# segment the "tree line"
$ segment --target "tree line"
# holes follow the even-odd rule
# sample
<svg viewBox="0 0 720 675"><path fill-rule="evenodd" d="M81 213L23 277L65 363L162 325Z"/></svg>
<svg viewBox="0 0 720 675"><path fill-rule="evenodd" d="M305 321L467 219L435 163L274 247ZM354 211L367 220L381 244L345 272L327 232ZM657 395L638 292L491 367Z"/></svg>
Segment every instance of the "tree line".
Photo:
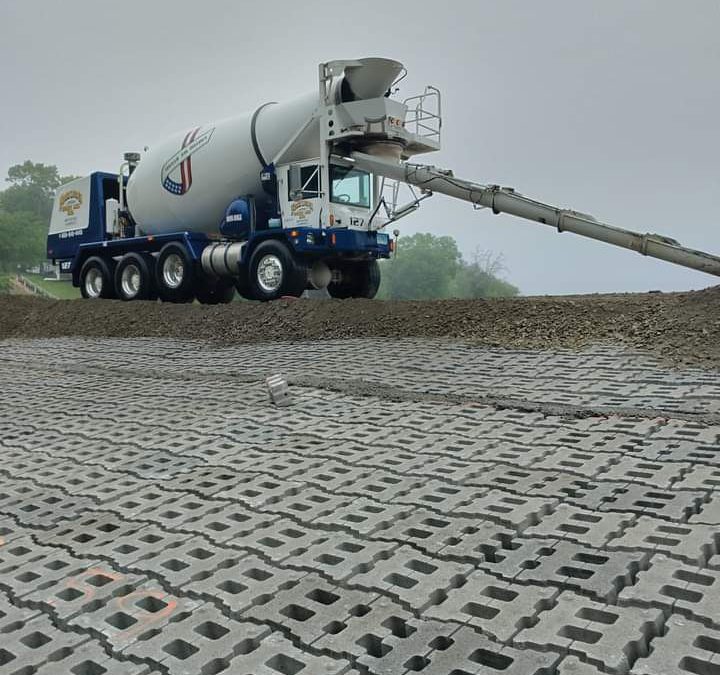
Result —
<svg viewBox="0 0 720 675"><path fill-rule="evenodd" d="M399 238L397 254L392 260L381 262L382 280L377 298L390 299L426 299L506 297L518 295L519 289L501 277L505 271L501 256L476 250L470 260L464 260L453 237L447 236L437 236L427 233L419 233L411 236Z"/></svg>
<svg viewBox="0 0 720 675"><path fill-rule="evenodd" d="M394 260L381 261L382 283L377 297L387 299L424 299L498 297L517 295L518 289L502 277L504 270L501 257L477 251L469 260L464 260L453 237L421 233L399 239L399 248ZM0 192L0 272L11 272L17 269L36 265L46 258L46 239L55 189L77 177L60 175L56 166L32 162L28 160L9 169L6 181L10 186Z"/></svg>
<svg viewBox="0 0 720 675"><path fill-rule="evenodd" d="M56 166L27 161L9 168L6 181L10 186L0 192L0 271L13 271L19 266L23 267L36 265L45 259L46 239L52 207L54 192L61 185L74 179L76 176L61 176Z"/></svg>

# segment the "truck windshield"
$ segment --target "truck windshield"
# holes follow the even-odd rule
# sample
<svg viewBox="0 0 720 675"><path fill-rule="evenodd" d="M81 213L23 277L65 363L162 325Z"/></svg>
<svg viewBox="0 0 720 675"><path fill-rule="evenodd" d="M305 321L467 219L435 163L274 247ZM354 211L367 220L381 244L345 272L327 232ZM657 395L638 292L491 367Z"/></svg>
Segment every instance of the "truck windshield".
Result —
<svg viewBox="0 0 720 675"><path fill-rule="evenodd" d="M370 175L369 173L351 168L335 165L331 165L331 201L335 203L346 204L370 209L371 198Z"/></svg>

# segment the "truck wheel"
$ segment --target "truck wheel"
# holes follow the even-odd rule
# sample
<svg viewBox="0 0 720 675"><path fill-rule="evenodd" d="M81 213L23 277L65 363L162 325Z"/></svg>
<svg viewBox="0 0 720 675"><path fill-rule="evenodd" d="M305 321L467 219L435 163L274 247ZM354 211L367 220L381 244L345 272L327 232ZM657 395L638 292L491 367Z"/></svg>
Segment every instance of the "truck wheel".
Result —
<svg viewBox="0 0 720 675"><path fill-rule="evenodd" d="M252 255L249 270L249 294L254 299L264 301L274 300L286 295L299 297L304 291L307 284L307 274L303 265L298 262L285 244L275 240L269 240L260 244Z"/></svg>
<svg viewBox="0 0 720 675"><path fill-rule="evenodd" d="M155 280L160 298L164 301L178 303L191 302L195 295L195 280L194 263L186 247L179 243L168 243L162 248L158 257L155 272Z"/></svg>
<svg viewBox="0 0 720 675"><path fill-rule="evenodd" d="M153 273L152 269L154 260L150 254L128 253L121 258L115 270L114 279L115 291L118 298L125 301L138 300L149 300L154 298L154 292Z"/></svg>
<svg viewBox="0 0 720 675"><path fill-rule="evenodd" d="M86 299L110 299L116 297L110 263L101 258L97 257L90 257L82 266L79 279L80 283L80 289L82 297Z"/></svg>
<svg viewBox="0 0 720 675"><path fill-rule="evenodd" d="M381 274L379 264L377 260L371 260L360 263L358 271L358 277L355 297L371 299L375 297L379 289L381 278Z"/></svg>
<svg viewBox="0 0 720 675"><path fill-rule="evenodd" d="M220 279L213 279L206 277L198 280L196 290L196 298L200 303L212 305L229 303L234 299L235 293L235 287L232 280Z"/></svg>
<svg viewBox="0 0 720 675"><path fill-rule="evenodd" d="M379 263L375 260L355 262L346 262L338 267L342 279L338 282L332 282L328 285L327 290L331 297L340 299L351 298L374 298L379 288L381 277Z"/></svg>

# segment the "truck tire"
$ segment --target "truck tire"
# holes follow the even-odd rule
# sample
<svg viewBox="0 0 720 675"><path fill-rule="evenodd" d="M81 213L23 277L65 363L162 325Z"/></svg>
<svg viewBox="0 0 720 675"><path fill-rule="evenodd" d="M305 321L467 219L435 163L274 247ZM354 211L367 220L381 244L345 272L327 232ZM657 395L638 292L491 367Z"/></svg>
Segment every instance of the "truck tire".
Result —
<svg viewBox="0 0 720 675"><path fill-rule="evenodd" d="M195 272L194 263L186 247L180 243L168 243L162 248L158 257L155 269L155 280L158 293L161 299L166 302L181 303L192 302L195 296Z"/></svg>
<svg viewBox="0 0 720 675"><path fill-rule="evenodd" d="M79 277L80 289L82 297L86 299L111 299L116 297L111 263L99 257L94 256L87 259L83 265Z"/></svg>
<svg viewBox="0 0 720 675"><path fill-rule="evenodd" d="M151 255L144 253L128 253L121 258L116 267L114 275L115 292L118 298L124 301L139 300L152 300L155 296L153 276L153 268L154 260Z"/></svg>
<svg viewBox="0 0 720 675"><path fill-rule="evenodd" d="M377 260L346 262L337 267L341 273L341 280L337 282L332 282L328 285L327 290L331 297L340 299L353 298L374 298L379 288L381 277L380 269Z"/></svg>
<svg viewBox="0 0 720 675"><path fill-rule="evenodd" d="M252 255L249 268L248 293L252 299L263 301L269 301L285 296L292 296L299 297L304 291L307 284L307 273L305 267L297 261L291 251L283 242L275 240L268 240L260 244Z"/></svg>
<svg viewBox="0 0 720 675"><path fill-rule="evenodd" d="M214 279L207 277L198 279L195 295L199 303L211 305L229 303L234 299L235 293L235 287L232 280L222 279Z"/></svg>

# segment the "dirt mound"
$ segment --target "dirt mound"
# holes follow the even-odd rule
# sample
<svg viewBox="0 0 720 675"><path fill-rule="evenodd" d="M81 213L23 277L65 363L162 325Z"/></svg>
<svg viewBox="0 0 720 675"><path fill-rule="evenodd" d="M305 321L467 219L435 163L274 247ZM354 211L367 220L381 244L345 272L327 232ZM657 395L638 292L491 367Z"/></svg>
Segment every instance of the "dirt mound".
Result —
<svg viewBox="0 0 720 675"><path fill-rule="evenodd" d="M650 351L672 362L720 366L720 286L696 292L544 297L480 300L413 301L326 300L283 300L267 304L240 302L222 306L176 305L151 302L89 301L55 301L19 296L0 296L0 338L73 336L202 338L218 342L239 343L280 340L363 337L444 337L489 345L540 348L576 348L595 343L616 343Z"/></svg>

